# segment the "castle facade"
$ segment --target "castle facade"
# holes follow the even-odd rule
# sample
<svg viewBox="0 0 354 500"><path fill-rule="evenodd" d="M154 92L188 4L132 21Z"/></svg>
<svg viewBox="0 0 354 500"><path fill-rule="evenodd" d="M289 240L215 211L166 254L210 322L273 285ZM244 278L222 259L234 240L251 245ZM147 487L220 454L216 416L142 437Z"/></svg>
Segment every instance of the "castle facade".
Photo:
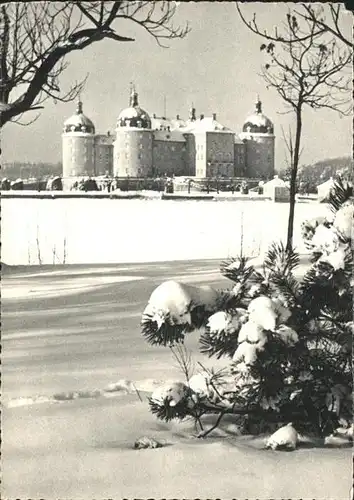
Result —
<svg viewBox="0 0 354 500"><path fill-rule="evenodd" d="M270 179L274 177L275 151L275 139L273 122L263 114L261 100L257 99L254 112L246 118L241 133L237 134L219 122L215 113L210 118L202 114L197 118L195 108L191 108L188 120L182 120L178 114L174 120L163 117L151 116L140 106L137 92L132 88L128 107L119 114L114 135L108 134L96 134L94 124L83 112L82 102L79 103L75 114L65 121L62 137L63 163L63 178L91 177L103 175L123 177L190 176L199 178L222 177L240 177Z"/></svg>

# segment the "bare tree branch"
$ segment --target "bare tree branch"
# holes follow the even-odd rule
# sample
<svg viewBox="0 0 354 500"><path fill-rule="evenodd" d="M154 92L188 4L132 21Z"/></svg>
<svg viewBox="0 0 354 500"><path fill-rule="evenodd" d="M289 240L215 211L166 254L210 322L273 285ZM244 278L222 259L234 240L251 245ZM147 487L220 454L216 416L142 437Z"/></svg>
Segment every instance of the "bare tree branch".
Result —
<svg viewBox="0 0 354 500"><path fill-rule="evenodd" d="M354 46L353 38L349 38L344 32L343 26L339 25L345 12L345 7L341 4L328 3L326 6L317 4L315 7L311 4L301 3L300 8L293 11L293 13L297 18L307 22L307 26L314 25L316 29L312 35L306 31L298 30L297 42L304 42L308 40L313 36L323 35L325 33L330 33L352 50ZM251 21L247 21L240 6L242 2L237 1L236 6L239 16L247 27L254 33L270 41L281 42L292 44L296 42L286 33L280 32L276 27L273 34L266 30L261 30L258 25L255 12ZM324 10L328 11L330 20L326 20L324 14ZM348 16L353 14L348 12Z"/></svg>
<svg viewBox="0 0 354 500"><path fill-rule="evenodd" d="M0 101L9 105L1 114L0 126L31 110L35 109L48 99L65 102L69 102L77 97L85 84L87 77L71 86L69 90L63 92L59 83L60 78L68 66L67 57L70 53L83 50L87 47L104 39L110 39L116 42L133 42L135 38L118 30L127 29L131 26L136 25L143 29L161 45L161 40L170 40L184 38L189 31L189 27L174 27L173 22L176 7L172 2L162 1L101 1L88 2L78 1L54 2L50 1L38 2L15 2L2 5L0 11Z"/></svg>
<svg viewBox="0 0 354 500"><path fill-rule="evenodd" d="M289 9L281 30L275 27L273 35L258 26L255 13L251 21L246 20L237 1L236 6L241 19L248 29L267 41L259 47L265 54L266 63L262 67L262 75L268 87L275 90L295 117L295 132L294 137L290 129L288 138L282 129L283 139L289 155L287 162L290 172L290 206L287 239L287 249L291 250L292 246L297 174L301 151L303 110L306 105L314 109L330 109L346 115L352 112L351 99L351 86L352 44L344 37L341 25L343 14L341 5L329 4L329 14L332 24L328 22L322 12L327 6L316 7L306 4L301 4L300 9Z"/></svg>

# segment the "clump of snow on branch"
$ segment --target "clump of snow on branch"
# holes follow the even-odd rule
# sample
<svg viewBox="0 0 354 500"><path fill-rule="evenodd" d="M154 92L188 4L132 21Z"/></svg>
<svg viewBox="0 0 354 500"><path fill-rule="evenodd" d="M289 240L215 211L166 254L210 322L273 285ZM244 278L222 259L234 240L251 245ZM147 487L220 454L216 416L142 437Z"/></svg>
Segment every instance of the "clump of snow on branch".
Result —
<svg viewBox="0 0 354 500"><path fill-rule="evenodd" d="M249 315L250 313L249 320L262 327L263 329L273 331L275 330L277 319L277 314L275 310L274 304L270 298L263 296L261 296L251 301L248 307Z"/></svg>
<svg viewBox="0 0 354 500"><path fill-rule="evenodd" d="M351 201L347 201L343 205L335 214L333 221L325 218L308 221L303 224L303 234L308 247L315 253L320 255L318 262L328 264L336 271L345 268L345 263L351 250L350 245L350 241L353 235L354 207Z"/></svg>
<svg viewBox="0 0 354 500"><path fill-rule="evenodd" d="M237 333L242 323L247 320L247 311L240 308L234 315L224 311L220 311L216 313L209 317L207 325L208 330L217 336L223 333L231 335Z"/></svg>
<svg viewBox="0 0 354 500"><path fill-rule="evenodd" d="M343 207L337 211L334 219L333 226L341 235L348 239L352 237L353 233L354 207L351 203L350 205L343 206Z"/></svg>
<svg viewBox="0 0 354 500"><path fill-rule="evenodd" d="M250 320L242 326L238 336L238 341L240 344L246 341L250 343L257 344L261 347L263 347L267 340L267 336L263 327L263 326L254 321Z"/></svg>
<svg viewBox="0 0 354 500"><path fill-rule="evenodd" d="M143 331L147 338L152 343L165 345L184 340L184 334L200 327L204 320L201 321L201 315L215 311L217 302L220 296L219 292L210 286L193 286L170 280L162 283L152 293L148 303L143 313L142 322ZM161 335L156 335L159 331Z"/></svg>
<svg viewBox="0 0 354 500"><path fill-rule="evenodd" d="M165 317L168 315L173 323L172 324L191 324L191 311L193 307L200 305L208 307L214 305L217 298L217 292L209 286L201 287L195 287L188 285L179 283L171 280L163 283L154 290L150 297L147 309L152 311L159 326L163 323Z"/></svg>
<svg viewBox="0 0 354 500"><path fill-rule="evenodd" d="M291 346L297 343L299 339L297 332L291 328L285 325L281 325L277 328L276 332L276 335L286 344Z"/></svg>
<svg viewBox="0 0 354 500"><path fill-rule="evenodd" d="M188 394L188 388L185 383L179 382L174 382L169 384L164 385L158 388L153 392L151 396L151 400L157 404L167 404L171 407L173 407L180 403L183 400L187 398Z"/></svg>
<svg viewBox="0 0 354 500"><path fill-rule="evenodd" d="M237 348L233 357L233 362L238 363L244 362L246 366L253 365L256 361L258 352L263 349L263 345L251 344L247 342L242 342Z"/></svg>

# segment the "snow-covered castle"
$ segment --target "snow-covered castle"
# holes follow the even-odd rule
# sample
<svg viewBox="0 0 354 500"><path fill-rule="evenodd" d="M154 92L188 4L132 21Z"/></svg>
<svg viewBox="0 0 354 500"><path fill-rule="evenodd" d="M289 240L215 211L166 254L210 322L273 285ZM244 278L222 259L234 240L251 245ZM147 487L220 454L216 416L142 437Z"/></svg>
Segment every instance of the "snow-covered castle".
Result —
<svg viewBox="0 0 354 500"><path fill-rule="evenodd" d="M136 90L132 87L129 106L120 112L117 121L115 134L96 134L94 124L83 112L83 105L79 101L76 113L65 122L62 136L63 164L63 178L106 175L121 177L191 176L199 178L218 177L243 177L268 179L274 176L274 151L275 139L273 123L262 113L262 104L258 97L255 107L254 113L247 117L241 133L237 134L217 121L216 113L209 117L202 114L197 119L195 108L191 108L188 120L182 120L178 114L174 120L164 117L151 116L140 106Z"/></svg>

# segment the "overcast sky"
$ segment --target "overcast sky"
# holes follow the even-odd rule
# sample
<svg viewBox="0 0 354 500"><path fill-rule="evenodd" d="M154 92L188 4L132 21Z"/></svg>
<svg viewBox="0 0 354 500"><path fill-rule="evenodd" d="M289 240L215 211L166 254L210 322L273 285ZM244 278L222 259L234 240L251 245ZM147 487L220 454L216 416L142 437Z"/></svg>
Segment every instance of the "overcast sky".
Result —
<svg viewBox="0 0 354 500"><path fill-rule="evenodd" d="M89 72L89 78L82 98L85 113L94 121L97 133L113 132L118 114L129 103L129 82L134 81L139 95L140 105L151 114L163 115L165 95L168 117L178 114L183 118L187 118L192 101L198 114L204 113L207 117L216 112L218 121L239 133L248 114L253 111L257 93L263 102L263 111L275 123L276 145L276 168L283 168L285 161L285 149L282 138L281 125L287 129L293 121L293 115L278 114L285 110L283 103L274 90L267 90L259 72L264 59L259 47L262 40L248 31L239 18L234 3L180 2L175 22L189 22L192 31L185 39L172 41L168 49L161 48L142 30L132 25L124 26L124 34L136 36L136 42L126 44L105 40L69 57L70 65L61 79L62 88L67 89L73 81L82 79ZM75 111L76 103L52 103L48 101L38 120L28 128L9 123L4 127L2 141L2 162L17 161L43 161L56 162L61 160L61 135L63 122ZM352 155L352 129L351 118L342 118L335 112L306 110L304 117L304 131L302 163L310 163L329 157ZM279 23L284 16L285 5L253 2L242 6L249 18L256 11L261 25L270 28ZM352 18L348 13L348 29Z"/></svg>

